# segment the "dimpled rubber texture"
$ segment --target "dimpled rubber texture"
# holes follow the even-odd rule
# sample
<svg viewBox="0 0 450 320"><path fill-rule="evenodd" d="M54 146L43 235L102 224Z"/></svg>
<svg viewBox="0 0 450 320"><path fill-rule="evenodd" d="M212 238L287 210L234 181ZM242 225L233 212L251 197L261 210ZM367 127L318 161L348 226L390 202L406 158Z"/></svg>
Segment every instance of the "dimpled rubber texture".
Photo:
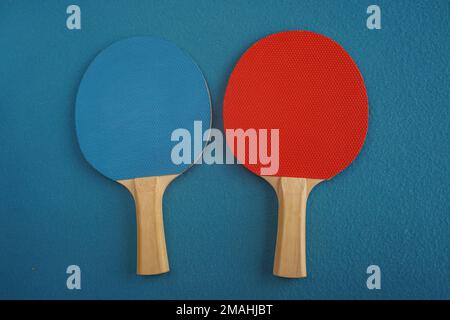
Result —
<svg viewBox="0 0 450 320"><path fill-rule="evenodd" d="M323 179L331 178L349 165L358 154L364 142L368 126L368 100L362 76L353 60L339 44L323 35L306 31L288 31L271 35L257 42L246 51L233 70L228 83L224 99L223 116L225 129L279 129L279 169L275 176ZM251 171L260 175L261 163L248 164L248 159L237 159ZM236 148L233 152L236 156Z"/></svg>
<svg viewBox="0 0 450 320"><path fill-rule="evenodd" d="M190 57L172 43L158 38L148 37L135 37L116 42L101 52L91 64L82 79L76 99L76 128L78 140L83 154L90 164L107 177L116 180L173 174L179 173L188 168L189 164L175 165L171 159L171 150L176 143L171 141L171 133L178 128L185 128L193 135L194 120L199 120L203 122L204 129L209 128L211 120L211 110L209 94L205 80L200 70ZM195 161L201 153L192 156Z"/></svg>

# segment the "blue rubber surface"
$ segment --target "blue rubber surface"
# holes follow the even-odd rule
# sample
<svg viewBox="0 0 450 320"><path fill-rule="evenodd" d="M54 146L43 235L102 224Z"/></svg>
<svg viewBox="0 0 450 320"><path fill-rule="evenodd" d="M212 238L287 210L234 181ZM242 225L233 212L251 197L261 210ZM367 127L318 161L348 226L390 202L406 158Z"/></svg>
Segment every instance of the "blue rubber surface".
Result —
<svg viewBox="0 0 450 320"><path fill-rule="evenodd" d="M298 0L164 1L108 0L86 1L5 1L0 5L0 298L53 298L76 299L110 298L171 299L181 298L363 299L450 298L450 191L449 102L450 56L449 1L376 1L382 11L382 30L366 29L367 8L373 1ZM213 126L221 128L223 95L228 77L237 60L251 44L268 34L289 29L311 30L325 35L342 44L354 59L363 74L369 98L369 129L365 144L359 156L345 171L314 189L309 198L307 213L307 248L308 278L301 280L282 279L271 276L276 234L277 198L269 185L240 165L195 165L173 181L166 191L164 201L164 222L171 269L170 273L156 277L135 276L136 250L134 205L130 194L119 184L103 177L86 162L78 146L75 129L75 101L80 81L90 63L101 50L119 40L134 36L156 36L169 40L190 54L202 70L210 88L213 108ZM78 31L66 29L66 7L71 4L79 4L82 11L82 29ZM82 290L68 290L66 268L72 264L79 265L82 271ZM381 290L368 290L366 268L372 264L380 265L382 273Z"/></svg>
<svg viewBox="0 0 450 320"><path fill-rule="evenodd" d="M81 82L76 100L75 120L78 140L82 151L87 160L101 173L114 180L174 174L180 173L186 169L200 156L201 150L194 150L194 142L191 138L191 151L196 152L191 155L191 162L179 164L174 163L171 158L172 143L171 138L172 132L179 128L187 130L194 138L194 121L201 121L206 128L210 127L211 112L210 99L206 83L200 70L190 57L173 44L162 39L149 37L133 37L115 43L101 52L90 65Z"/></svg>

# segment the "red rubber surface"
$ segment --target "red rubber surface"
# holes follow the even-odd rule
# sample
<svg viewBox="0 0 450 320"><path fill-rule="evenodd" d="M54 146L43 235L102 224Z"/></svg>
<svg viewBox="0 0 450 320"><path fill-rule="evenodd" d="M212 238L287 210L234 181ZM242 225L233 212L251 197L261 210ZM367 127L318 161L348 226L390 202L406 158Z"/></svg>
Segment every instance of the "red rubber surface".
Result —
<svg viewBox="0 0 450 320"><path fill-rule="evenodd" d="M348 166L358 154L364 142L368 126L368 100L362 76L353 60L339 44L323 35L306 31L288 31L271 35L257 42L246 51L237 64L230 77L224 99L223 116L225 129L272 129L279 129L279 169L276 176L327 179L332 177ZM248 159L237 159L253 172L260 175L261 163L248 164Z"/></svg>

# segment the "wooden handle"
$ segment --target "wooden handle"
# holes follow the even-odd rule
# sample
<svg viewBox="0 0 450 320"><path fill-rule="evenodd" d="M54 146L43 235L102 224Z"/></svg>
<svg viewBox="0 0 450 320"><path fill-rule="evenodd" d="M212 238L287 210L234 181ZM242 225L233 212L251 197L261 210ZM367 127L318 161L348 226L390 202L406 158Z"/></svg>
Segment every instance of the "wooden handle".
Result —
<svg viewBox="0 0 450 320"><path fill-rule="evenodd" d="M278 216L278 224L276 246L273 274L277 276L291 278L301 278L306 277L306 208L307 200L309 193L315 185L324 180L286 177L263 177L273 186L277 194L279 203Z"/></svg>
<svg viewBox="0 0 450 320"><path fill-rule="evenodd" d="M177 175L170 175L166 176L138 178L118 181L130 191L135 201L137 225L137 275L154 275L164 273L169 271L169 266L164 231L162 205L164 192L167 186Z"/></svg>

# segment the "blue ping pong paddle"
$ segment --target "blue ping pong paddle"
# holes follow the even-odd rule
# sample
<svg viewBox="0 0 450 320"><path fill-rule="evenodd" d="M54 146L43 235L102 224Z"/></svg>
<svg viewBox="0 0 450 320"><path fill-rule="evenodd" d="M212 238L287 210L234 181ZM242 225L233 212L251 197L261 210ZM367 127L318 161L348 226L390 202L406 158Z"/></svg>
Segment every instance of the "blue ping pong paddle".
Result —
<svg viewBox="0 0 450 320"><path fill-rule="evenodd" d="M189 168L190 164L174 164L171 158L171 133L178 128L183 128L193 135L194 121L202 121L205 127L211 125L211 110L209 93L206 82L199 68L189 56L172 43L158 38L148 37L134 37L116 42L101 52L90 65L82 78L77 96L75 117L77 136L83 155L92 166L105 176L120 183L130 191L135 201L137 222L137 274L142 275L160 274L169 271L163 223L162 204L164 190L173 179ZM202 150L195 151L191 158L193 162L200 157Z"/></svg>

